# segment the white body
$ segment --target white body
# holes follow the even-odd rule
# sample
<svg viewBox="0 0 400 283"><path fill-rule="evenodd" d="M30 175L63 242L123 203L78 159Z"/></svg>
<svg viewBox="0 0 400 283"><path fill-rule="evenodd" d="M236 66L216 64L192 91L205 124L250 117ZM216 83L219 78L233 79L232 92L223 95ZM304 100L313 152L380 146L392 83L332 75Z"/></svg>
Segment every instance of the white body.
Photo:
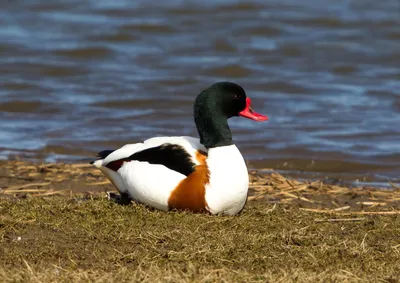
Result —
<svg viewBox="0 0 400 283"><path fill-rule="evenodd" d="M234 215L241 211L246 201L249 182L247 168L243 158L241 154L235 145L212 148L208 150L200 143L199 139L190 137L157 137L146 140L142 143L132 144L126 145L108 155L105 159L101 159L94 162L94 165L99 168L110 180L121 193L127 193L135 200L161 210L168 211L168 200L172 192L186 176L163 165L149 164L148 162L136 161L125 162L117 172L116 172L104 166L110 162L128 157L136 152L161 145L165 143L178 144L182 146L192 157L193 164L200 164L196 157L197 150L201 150L209 153L206 161L210 174L209 182L205 187L206 191L205 196L208 210L213 214L221 214Z"/></svg>
<svg viewBox="0 0 400 283"><path fill-rule="evenodd" d="M217 214L221 213L229 215L234 215L240 212L245 204L246 203L249 183L247 167L241 153L235 145L228 146L218 147L209 149L208 153L208 157L206 161L210 172L210 178L209 182L206 186L206 200L209 210L213 214Z"/></svg>

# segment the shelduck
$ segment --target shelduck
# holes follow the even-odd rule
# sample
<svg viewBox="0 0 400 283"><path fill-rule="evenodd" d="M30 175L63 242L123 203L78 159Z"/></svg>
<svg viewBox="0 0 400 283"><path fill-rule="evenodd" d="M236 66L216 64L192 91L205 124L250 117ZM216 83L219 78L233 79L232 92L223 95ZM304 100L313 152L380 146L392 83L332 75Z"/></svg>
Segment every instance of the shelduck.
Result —
<svg viewBox="0 0 400 283"><path fill-rule="evenodd" d="M246 203L249 183L247 167L240 152L233 142L231 133L227 120L235 115L258 121L267 121L268 117L255 112L250 108L251 100L240 85L229 82L219 82L202 91L197 97L194 104L194 118L200 139L186 136L176 137L155 137L146 140L142 143L128 144L116 150L105 150L98 154L99 159L91 163L101 170L123 196L157 209L166 211L176 209L215 214L234 215L240 212Z"/></svg>

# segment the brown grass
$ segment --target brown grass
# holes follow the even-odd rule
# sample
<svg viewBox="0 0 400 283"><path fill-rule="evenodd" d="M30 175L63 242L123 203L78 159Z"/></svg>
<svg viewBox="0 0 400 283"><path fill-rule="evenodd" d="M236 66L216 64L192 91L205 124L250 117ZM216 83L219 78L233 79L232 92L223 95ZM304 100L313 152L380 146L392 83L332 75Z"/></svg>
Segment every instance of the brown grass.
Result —
<svg viewBox="0 0 400 283"><path fill-rule="evenodd" d="M289 180L278 174L260 175L251 171L251 195L243 213L235 217L219 217L181 212L160 212L135 204L124 206L106 200L104 191L113 189L99 172L84 165L40 164L29 164L21 162L3 162L0 172L0 184L3 196L0 201L0 282L249 282L399 282L400 266L400 207L398 190L384 191L371 188L360 188L352 189L328 185L319 182L307 183Z"/></svg>

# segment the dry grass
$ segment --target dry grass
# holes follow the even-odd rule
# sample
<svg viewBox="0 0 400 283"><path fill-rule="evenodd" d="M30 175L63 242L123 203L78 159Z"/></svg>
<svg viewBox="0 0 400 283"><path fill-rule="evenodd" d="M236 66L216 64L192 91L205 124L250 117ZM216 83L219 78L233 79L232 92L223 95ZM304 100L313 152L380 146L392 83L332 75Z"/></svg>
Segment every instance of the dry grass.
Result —
<svg viewBox="0 0 400 283"><path fill-rule="evenodd" d="M400 188L391 183L392 190L387 190L365 187L351 188L327 184L321 181L309 182L303 182L288 179L278 173L266 174L260 174L256 171L249 172L250 180L250 190L249 201L261 201L268 204L293 204L305 210L324 213L346 214L350 213L368 214L370 210L371 213L396 214L400 213ZM81 192L93 195L115 190L99 170L88 164L35 164L18 161L0 161L0 197L12 197L23 198L27 195L37 197L53 195L67 195L71 196L76 193Z"/></svg>
<svg viewBox="0 0 400 283"><path fill-rule="evenodd" d="M106 200L103 192L112 188L98 172L84 165L43 164L39 165L16 162L4 162L0 174L0 185L3 194L0 200L0 282L262 282L399 282L400 266L400 207L398 190L384 191L367 188L352 189L326 185L320 182L306 183L289 180L277 174L259 176L255 171L251 173L252 189L249 201L243 213L236 217L217 217L180 212L159 212L140 205L121 206Z"/></svg>

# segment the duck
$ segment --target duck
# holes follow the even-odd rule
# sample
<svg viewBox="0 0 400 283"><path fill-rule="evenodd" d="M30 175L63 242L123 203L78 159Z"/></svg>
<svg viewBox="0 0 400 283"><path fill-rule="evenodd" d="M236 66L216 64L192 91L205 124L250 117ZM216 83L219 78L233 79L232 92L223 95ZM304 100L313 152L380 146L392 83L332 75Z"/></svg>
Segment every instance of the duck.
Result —
<svg viewBox="0 0 400 283"><path fill-rule="evenodd" d="M258 122L267 121L269 117L256 112L251 108L251 100L240 85L230 82L217 82L200 92L194 102L194 120L200 138L184 136L154 137L139 143L127 144L116 150L105 150L98 153L98 159L90 163L96 167L106 176L119 192L121 196L128 198L135 202L163 211L184 210L196 213L207 213L213 215L235 215L241 212L247 200L249 181L248 171L244 158L232 139L232 134L228 124L228 119L237 116L247 118Z"/></svg>

